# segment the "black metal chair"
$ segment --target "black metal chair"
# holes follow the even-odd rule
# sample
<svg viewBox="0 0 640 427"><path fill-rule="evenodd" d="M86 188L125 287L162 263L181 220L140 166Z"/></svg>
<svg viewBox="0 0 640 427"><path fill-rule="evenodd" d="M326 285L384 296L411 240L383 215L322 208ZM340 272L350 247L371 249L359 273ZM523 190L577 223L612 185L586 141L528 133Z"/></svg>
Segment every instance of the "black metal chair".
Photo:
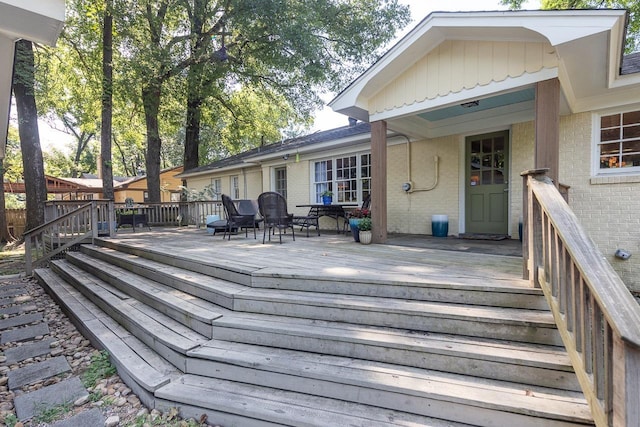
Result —
<svg viewBox="0 0 640 427"><path fill-rule="evenodd" d="M288 213L286 199L280 194L276 192L266 192L259 195L258 199L259 211L264 221L263 238L263 245L265 242L266 233L269 232L269 242L271 239L271 232L277 229L279 233L280 244L282 241L282 231L291 228L293 241L295 241L295 234L293 220L293 215Z"/></svg>
<svg viewBox="0 0 640 427"><path fill-rule="evenodd" d="M223 206L225 211L226 219L226 224L223 239L229 234L229 241L233 230L239 230L243 228L245 229L245 237L248 237L248 229L253 227L254 239L257 239L256 230L255 214L240 214L232 200L229 196L223 194L222 197Z"/></svg>

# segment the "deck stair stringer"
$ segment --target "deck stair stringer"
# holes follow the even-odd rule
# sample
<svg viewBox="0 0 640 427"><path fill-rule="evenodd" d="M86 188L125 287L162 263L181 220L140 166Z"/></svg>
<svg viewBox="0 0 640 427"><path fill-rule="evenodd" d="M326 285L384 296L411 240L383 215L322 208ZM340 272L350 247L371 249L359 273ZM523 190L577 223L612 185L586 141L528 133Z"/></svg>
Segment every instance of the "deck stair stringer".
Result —
<svg viewBox="0 0 640 427"><path fill-rule="evenodd" d="M112 362L125 382L147 407L155 408L155 391L180 376L181 372L163 358L159 356L134 336L127 331L77 290L49 269L35 269L34 275L52 297L65 311L84 336L88 338L96 348L107 351Z"/></svg>

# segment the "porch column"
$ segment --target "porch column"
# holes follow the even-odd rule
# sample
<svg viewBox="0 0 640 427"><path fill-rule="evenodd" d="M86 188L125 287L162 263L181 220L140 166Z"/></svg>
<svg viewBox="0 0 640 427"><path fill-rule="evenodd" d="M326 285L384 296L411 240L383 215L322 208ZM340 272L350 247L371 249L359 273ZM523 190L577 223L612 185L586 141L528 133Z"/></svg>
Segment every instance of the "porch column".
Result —
<svg viewBox="0 0 640 427"><path fill-rule="evenodd" d="M372 228L372 243L385 243L387 239L387 142L386 138L387 128L387 123L384 121L376 121L371 123L371 211L373 227Z"/></svg>
<svg viewBox="0 0 640 427"><path fill-rule="evenodd" d="M560 84L558 78L554 78L536 83L535 100L535 169L548 168L547 176L552 179L555 186L558 187L559 165L559 137L560 93Z"/></svg>

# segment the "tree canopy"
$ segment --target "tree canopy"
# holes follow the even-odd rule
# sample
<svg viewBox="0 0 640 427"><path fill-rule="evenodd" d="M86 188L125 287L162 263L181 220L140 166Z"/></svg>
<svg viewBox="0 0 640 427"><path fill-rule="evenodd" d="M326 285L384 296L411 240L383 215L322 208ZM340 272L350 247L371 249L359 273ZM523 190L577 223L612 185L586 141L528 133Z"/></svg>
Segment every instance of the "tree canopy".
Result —
<svg viewBox="0 0 640 427"><path fill-rule="evenodd" d="M68 0L65 28L56 49L39 49L37 53L42 67L37 75L40 112L64 124L76 138L75 156L76 172L82 168L83 154L100 133L100 111L102 82L102 24L107 2L113 11L112 163L114 175L131 174L144 169L148 177L150 201L160 201L159 173L162 168L183 164L188 169L260 144L280 139L294 129L303 129L309 124L312 111L321 106L320 93L339 90L376 59L384 46L410 18L408 7L399 4L397 0L321 0L311 1L252 0Z"/></svg>

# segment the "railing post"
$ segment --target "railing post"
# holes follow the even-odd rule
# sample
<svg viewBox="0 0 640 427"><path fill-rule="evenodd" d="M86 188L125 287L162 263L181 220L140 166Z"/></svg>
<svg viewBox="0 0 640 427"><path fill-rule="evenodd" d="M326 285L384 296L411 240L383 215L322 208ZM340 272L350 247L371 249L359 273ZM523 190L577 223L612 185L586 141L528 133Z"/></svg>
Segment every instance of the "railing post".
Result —
<svg viewBox="0 0 640 427"><path fill-rule="evenodd" d="M115 208L115 204L114 200L109 200L108 203L107 213L108 226L109 234L108 232L109 237L114 237L115 233L116 219Z"/></svg>
<svg viewBox="0 0 640 427"><path fill-rule="evenodd" d="M613 343L613 393L612 400L613 408L612 423L609 425L618 426L636 426L640 425L640 406L638 405L640 393L640 349L626 343L619 337L615 337Z"/></svg>
<svg viewBox="0 0 640 427"><path fill-rule="evenodd" d="M97 207L98 207L96 200L92 200L91 203L91 221L92 239L94 239L98 238L98 211Z"/></svg>
<svg viewBox="0 0 640 427"><path fill-rule="evenodd" d="M27 276L31 276L33 272L32 248L31 235L27 234L25 237L25 272Z"/></svg>
<svg viewBox="0 0 640 427"><path fill-rule="evenodd" d="M538 179L545 176L549 168L542 168L523 171L521 175L523 178L523 204L522 209L523 215L523 223L522 227L523 231L522 242L523 266L523 278L528 280L532 283L534 287L539 287L537 266L539 265L542 257L542 215L538 204L535 200L529 184L530 179Z"/></svg>

